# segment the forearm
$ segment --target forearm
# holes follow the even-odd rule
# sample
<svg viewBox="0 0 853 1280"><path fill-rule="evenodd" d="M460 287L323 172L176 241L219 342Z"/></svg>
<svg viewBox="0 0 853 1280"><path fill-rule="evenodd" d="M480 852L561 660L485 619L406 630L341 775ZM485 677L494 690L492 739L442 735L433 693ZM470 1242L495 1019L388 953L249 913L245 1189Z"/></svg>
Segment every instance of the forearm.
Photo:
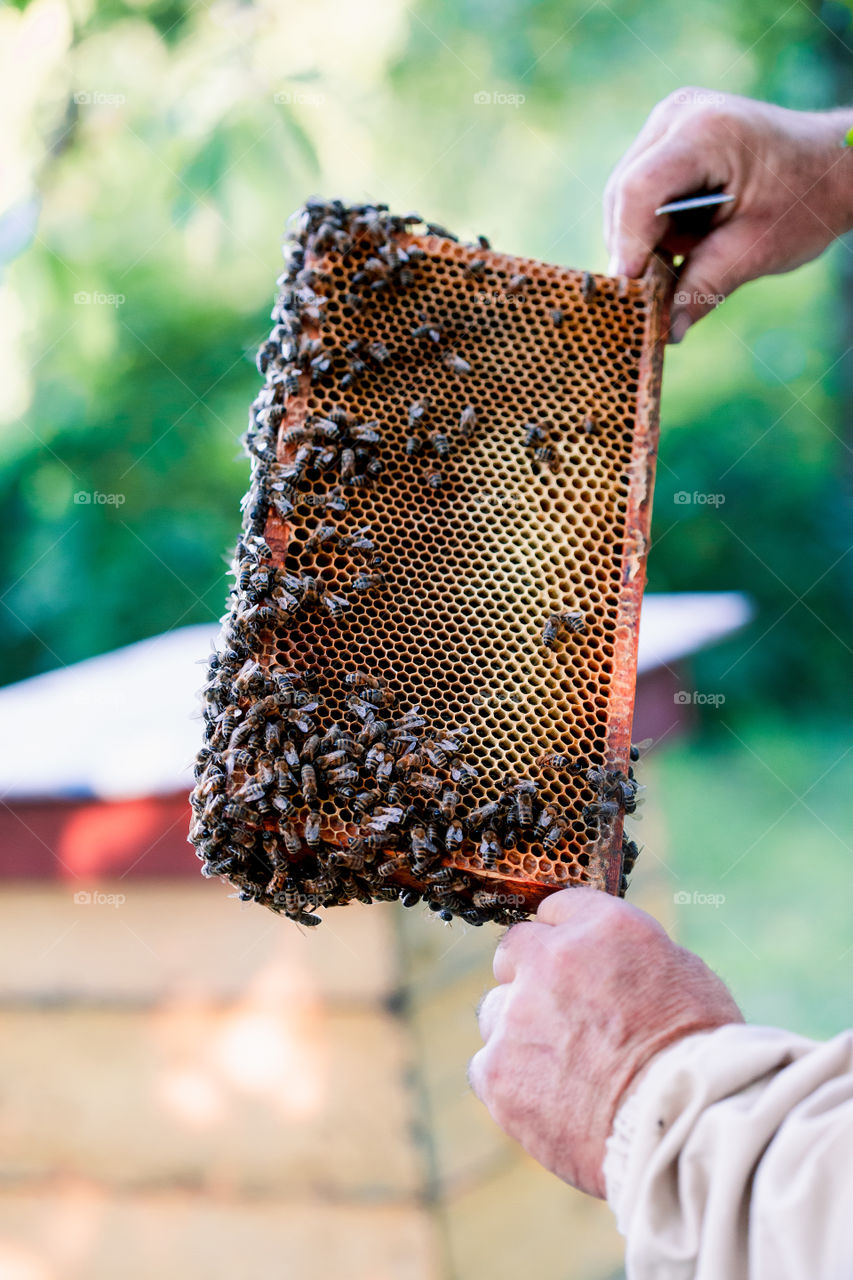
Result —
<svg viewBox="0 0 853 1280"><path fill-rule="evenodd" d="M627 1242L628 1280L831 1280L853 1273L853 1234L847 1220L853 1200L853 1031L824 1045L769 1028L730 1026L689 1038L660 1054L618 1112L605 1163L608 1197Z"/></svg>

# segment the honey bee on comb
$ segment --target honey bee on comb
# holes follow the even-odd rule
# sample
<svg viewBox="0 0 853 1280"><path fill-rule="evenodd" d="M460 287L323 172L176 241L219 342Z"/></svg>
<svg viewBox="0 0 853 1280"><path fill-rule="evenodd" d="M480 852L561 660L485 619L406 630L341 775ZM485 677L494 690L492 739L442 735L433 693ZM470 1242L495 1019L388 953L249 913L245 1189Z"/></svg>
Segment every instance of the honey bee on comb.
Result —
<svg viewBox="0 0 853 1280"><path fill-rule="evenodd" d="M270 333L257 358L264 384L252 408L245 442L252 468L229 603L203 695L204 739L196 765L191 837L206 874L230 880L241 896L311 928L335 905L392 900L474 926L523 920L548 893L575 884L623 893L638 851L621 826L637 804L630 743L638 620L649 526L667 277L659 263L627 289L623 282L497 253L483 236L469 246L417 215L314 197L294 217ZM484 280L505 281L504 294L483 292Z"/></svg>

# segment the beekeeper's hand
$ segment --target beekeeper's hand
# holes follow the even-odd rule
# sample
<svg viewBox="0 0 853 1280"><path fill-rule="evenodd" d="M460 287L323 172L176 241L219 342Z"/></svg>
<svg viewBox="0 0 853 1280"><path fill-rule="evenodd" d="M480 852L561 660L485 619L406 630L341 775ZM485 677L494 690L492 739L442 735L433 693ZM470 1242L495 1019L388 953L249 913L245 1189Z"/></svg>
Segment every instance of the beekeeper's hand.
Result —
<svg viewBox="0 0 853 1280"><path fill-rule="evenodd" d="M689 327L742 284L764 275L786 272L818 256L838 236L853 228L853 149L840 145L853 121L853 109L823 113L794 111L743 97L688 87L671 94L654 108L640 132L611 175L604 193L604 232L613 274L641 275L651 250L659 244L673 252L687 252L687 261L676 290L671 323L671 341L679 341ZM701 189L720 189L735 196L734 202L719 206L709 233L692 247L674 238L671 218L654 214L658 206Z"/></svg>
<svg viewBox="0 0 853 1280"><path fill-rule="evenodd" d="M613 1118L623 1096L655 1053L690 1033L744 1020L726 987L697 956L676 945L654 919L632 905L587 887L563 890L542 901L535 920L512 926L497 948L493 972L499 985L488 992L478 1013L485 1046L472 1058L469 1071L470 1084L497 1122L537 1160L562 1179L591 1194L604 1197L602 1164Z"/></svg>

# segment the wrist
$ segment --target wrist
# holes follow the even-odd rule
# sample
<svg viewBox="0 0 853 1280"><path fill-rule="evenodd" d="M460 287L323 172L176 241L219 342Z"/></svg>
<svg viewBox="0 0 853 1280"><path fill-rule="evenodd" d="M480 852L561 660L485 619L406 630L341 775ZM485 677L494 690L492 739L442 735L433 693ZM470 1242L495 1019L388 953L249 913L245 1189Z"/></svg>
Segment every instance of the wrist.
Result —
<svg viewBox="0 0 853 1280"><path fill-rule="evenodd" d="M840 110L813 114L815 125L813 134L815 177L813 185L803 198L835 237L853 230L853 147L846 145L844 139L853 126L853 107Z"/></svg>

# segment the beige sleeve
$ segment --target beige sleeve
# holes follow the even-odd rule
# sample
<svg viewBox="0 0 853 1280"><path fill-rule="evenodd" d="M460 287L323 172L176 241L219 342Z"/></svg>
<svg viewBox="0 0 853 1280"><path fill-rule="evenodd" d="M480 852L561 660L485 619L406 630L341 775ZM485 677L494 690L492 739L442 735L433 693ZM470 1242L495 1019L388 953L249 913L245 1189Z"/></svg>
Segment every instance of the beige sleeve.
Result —
<svg viewBox="0 0 853 1280"><path fill-rule="evenodd" d="M638 1087L617 1112L604 1165L608 1199L626 1243L627 1280L839 1280L853 1278L853 1030L822 1044L773 1028L733 1025L685 1038L656 1057Z"/></svg>

